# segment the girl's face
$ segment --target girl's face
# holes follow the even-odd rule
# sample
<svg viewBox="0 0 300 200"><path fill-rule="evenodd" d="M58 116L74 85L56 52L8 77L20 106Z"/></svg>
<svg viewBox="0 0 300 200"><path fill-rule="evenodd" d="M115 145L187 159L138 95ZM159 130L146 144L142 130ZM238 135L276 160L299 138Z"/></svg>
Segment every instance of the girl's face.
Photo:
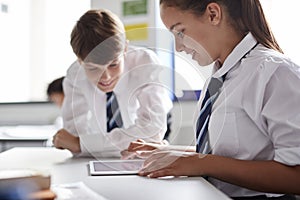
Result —
<svg viewBox="0 0 300 200"><path fill-rule="evenodd" d="M81 61L79 61L83 67L90 82L95 85L102 91L106 93L109 92L113 91L113 90L120 78L123 72L124 68L124 55L120 56L116 59L112 61L107 64L103 65L96 64L91 62L85 63Z"/></svg>
<svg viewBox="0 0 300 200"><path fill-rule="evenodd" d="M160 10L161 18L166 27L175 35L176 50L180 52L184 51L188 54L192 55L192 58L197 61L199 65L204 66L211 64L214 60L213 55L213 51L210 50L209 47L211 48L211 41L213 37L211 34L211 27L207 17L206 13L200 17L196 16L190 12L186 11L182 11L174 7L168 7L161 5Z"/></svg>

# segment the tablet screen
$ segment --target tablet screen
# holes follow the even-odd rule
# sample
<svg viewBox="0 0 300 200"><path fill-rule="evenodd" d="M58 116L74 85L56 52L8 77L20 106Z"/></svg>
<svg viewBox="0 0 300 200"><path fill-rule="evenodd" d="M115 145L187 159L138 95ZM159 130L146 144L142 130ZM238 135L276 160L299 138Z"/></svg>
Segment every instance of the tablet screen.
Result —
<svg viewBox="0 0 300 200"><path fill-rule="evenodd" d="M90 167L90 171L91 175L111 175L132 174L137 174L138 172L141 168L143 164L144 160L114 160L112 161L90 161L89 165Z"/></svg>

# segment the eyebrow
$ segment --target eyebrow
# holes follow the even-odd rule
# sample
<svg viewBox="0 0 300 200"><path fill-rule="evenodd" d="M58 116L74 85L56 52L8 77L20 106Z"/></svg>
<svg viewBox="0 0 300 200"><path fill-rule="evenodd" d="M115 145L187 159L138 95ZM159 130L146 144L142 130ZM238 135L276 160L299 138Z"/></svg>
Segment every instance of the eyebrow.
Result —
<svg viewBox="0 0 300 200"><path fill-rule="evenodd" d="M172 32L177 25L182 24L179 22L171 26L169 30Z"/></svg>

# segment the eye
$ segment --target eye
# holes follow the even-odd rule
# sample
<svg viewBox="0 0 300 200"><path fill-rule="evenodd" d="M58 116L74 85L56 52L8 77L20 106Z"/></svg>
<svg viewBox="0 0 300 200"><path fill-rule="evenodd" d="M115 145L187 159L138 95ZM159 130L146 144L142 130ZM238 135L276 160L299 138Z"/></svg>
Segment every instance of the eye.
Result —
<svg viewBox="0 0 300 200"><path fill-rule="evenodd" d="M109 67L116 67L118 65L116 64L110 64Z"/></svg>
<svg viewBox="0 0 300 200"><path fill-rule="evenodd" d="M95 71L99 69L95 66L85 64L84 66L86 70L91 71Z"/></svg>
<svg viewBox="0 0 300 200"><path fill-rule="evenodd" d="M119 63L111 63L109 66L109 67L114 68L118 67L119 65Z"/></svg>
<svg viewBox="0 0 300 200"><path fill-rule="evenodd" d="M177 31L176 34L177 37L181 39L185 38L184 37L184 30L180 30L182 31Z"/></svg>
<svg viewBox="0 0 300 200"><path fill-rule="evenodd" d="M90 71L95 71L99 69L96 67L90 67L86 69Z"/></svg>

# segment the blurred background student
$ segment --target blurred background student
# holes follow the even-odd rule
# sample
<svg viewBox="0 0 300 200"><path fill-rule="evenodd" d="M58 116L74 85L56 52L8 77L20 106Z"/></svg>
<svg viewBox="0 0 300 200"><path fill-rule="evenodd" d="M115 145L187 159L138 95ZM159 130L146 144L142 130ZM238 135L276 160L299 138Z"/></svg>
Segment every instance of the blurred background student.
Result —
<svg viewBox="0 0 300 200"><path fill-rule="evenodd" d="M64 76L62 77L61 77L52 81L48 86L47 90L47 94L49 101L53 102L54 103L59 107L60 107L61 109L64 98L63 85Z"/></svg>

